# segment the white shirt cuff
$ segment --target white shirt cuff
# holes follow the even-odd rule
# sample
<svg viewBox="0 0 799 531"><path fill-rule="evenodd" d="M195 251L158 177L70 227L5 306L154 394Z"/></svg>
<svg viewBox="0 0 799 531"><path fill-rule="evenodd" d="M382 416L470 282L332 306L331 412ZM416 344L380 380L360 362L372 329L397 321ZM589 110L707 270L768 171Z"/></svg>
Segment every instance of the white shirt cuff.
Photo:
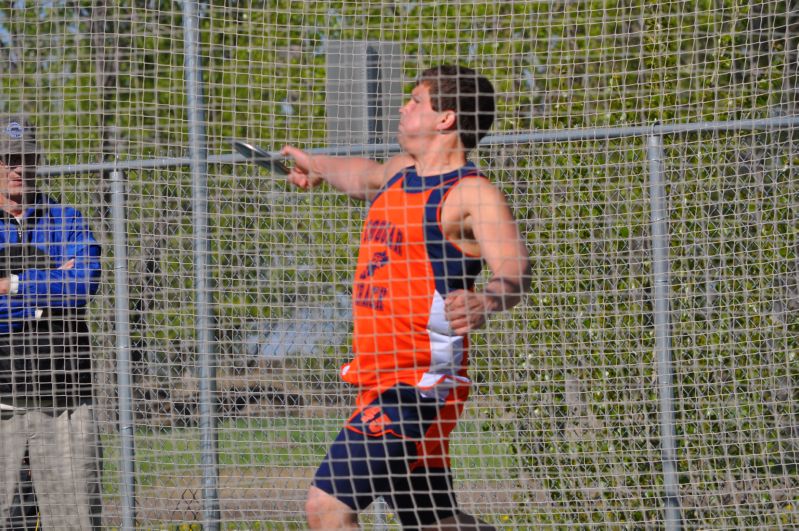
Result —
<svg viewBox="0 0 799 531"><path fill-rule="evenodd" d="M12 273L9 277L9 294L14 295L18 293L19 289L19 276Z"/></svg>

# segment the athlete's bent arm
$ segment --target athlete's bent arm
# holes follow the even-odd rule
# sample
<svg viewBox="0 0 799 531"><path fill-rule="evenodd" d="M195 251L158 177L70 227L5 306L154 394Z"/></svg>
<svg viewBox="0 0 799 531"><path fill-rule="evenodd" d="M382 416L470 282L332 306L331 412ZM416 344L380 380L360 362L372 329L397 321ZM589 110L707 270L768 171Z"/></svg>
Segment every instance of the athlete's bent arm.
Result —
<svg viewBox="0 0 799 531"><path fill-rule="evenodd" d="M489 182L482 179L474 179L469 186L464 186L452 200L458 201L453 205L461 210L465 234L470 232L491 273L491 277L481 292L458 290L448 294L445 303L446 315L454 332L461 336L484 325L488 314L512 308L521 301L523 294L529 291L531 280L531 269L528 252L521 237L516 223L503 194Z"/></svg>
<svg viewBox="0 0 799 531"><path fill-rule="evenodd" d="M294 161L294 166L287 178L289 182L303 189L312 188L326 182L341 192L353 198L361 200L370 200L382 187L385 182L398 171L414 163L408 155L403 154L394 156L383 164L370 159L355 157L344 157L320 155L313 155L292 146L286 146L282 149L281 154L291 157Z"/></svg>

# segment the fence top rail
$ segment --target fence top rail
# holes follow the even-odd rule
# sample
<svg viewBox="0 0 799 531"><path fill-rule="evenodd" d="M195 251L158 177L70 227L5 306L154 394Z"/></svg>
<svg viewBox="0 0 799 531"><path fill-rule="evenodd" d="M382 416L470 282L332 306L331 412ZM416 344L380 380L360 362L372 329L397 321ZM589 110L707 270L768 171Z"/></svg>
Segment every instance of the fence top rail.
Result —
<svg viewBox="0 0 799 531"><path fill-rule="evenodd" d="M645 126L635 126L575 129L571 130L513 132L486 136L480 142L480 146L495 146L553 142L603 140L627 137L638 137L652 135L667 135L698 132L789 129L799 127L799 115L769 118L728 121L710 121L679 124L656 124ZM165 157L167 158L140 159L81 164L45 166L37 167L37 176L44 176L91 173L100 173L114 171L135 171L162 168L190 166L193 162L191 157ZM314 148L307 151L313 154L357 156L372 155L387 155L400 152L399 144L358 144L325 148ZM247 162L247 158L237 153L208 156L206 163L211 164L235 164ZM269 152L272 157L282 158L279 152Z"/></svg>

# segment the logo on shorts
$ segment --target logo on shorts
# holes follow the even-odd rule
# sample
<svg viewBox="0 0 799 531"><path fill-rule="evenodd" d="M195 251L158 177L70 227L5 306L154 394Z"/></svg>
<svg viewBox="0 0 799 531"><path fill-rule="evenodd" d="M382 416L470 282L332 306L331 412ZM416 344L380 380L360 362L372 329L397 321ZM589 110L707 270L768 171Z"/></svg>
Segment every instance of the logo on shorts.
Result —
<svg viewBox="0 0 799 531"><path fill-rule="evenodd" d="M6 128L6 133L10 138L14 139L18 139L22 138L24 129L21 123L15 122L11 122Z"/></svg>
<svg viewBox="0 0 799 531"><path fill-rule="evenodd" d="M386 429L391 425L393 421L387 414L383 413L379 407L374 406L365 409L361 414L361 418L367 430L369 435L383 435L386 433Z"/></svg>

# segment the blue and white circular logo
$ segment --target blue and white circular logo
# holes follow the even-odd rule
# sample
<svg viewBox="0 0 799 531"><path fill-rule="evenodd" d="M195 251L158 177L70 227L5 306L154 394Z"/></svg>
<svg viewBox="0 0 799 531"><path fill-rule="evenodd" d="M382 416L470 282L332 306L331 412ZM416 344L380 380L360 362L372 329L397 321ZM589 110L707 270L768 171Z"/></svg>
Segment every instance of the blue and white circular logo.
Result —
<svg viewBox="0 0 799 531"><path fill-rule="evenodd" d="M9 137L15 139L21 139L23 136L24 129L23 125L17 122L11 122L6 128L6 132Z"/></svg>

